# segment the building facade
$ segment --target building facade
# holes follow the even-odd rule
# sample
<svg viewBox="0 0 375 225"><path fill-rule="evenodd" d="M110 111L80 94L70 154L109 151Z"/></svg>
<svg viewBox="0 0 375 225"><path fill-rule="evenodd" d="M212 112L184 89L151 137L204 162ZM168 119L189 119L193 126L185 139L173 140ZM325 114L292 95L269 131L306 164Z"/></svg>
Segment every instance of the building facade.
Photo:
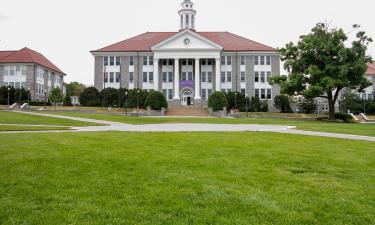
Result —
<svg viewBox="0 0 375 225"><path fill-rule="evenodd" d="M95 60L95 87L99 90L110 87L117 88L155 90L164 93L170 106L187 106L191 105L206 106L210 95L215 91L230 92L241 92L250 97L255 96L273 103L273 98L280 93L279 85L271 85L268 81L271 76L280 74L280 58L276 49L228 32L199 32L195 30L196 12L193 8L193 4L190 0L186 0L181 4L182 8L178 13L180 32L148 32L140 35L91 52Z"/></svg>
<svg viewBox="0 0 375 225"><path fill-rule="evenodd" d="M10 86L16 88L23 88L29 91L31 100L35 100L44 101L53 87L59 87L62 91L65 73L63 72L45 57L41 54L28 48L24 48L18 51L0 51L0 86Z"/></svg>
<svg viewBox="0 0 375 225"><path fill-rule="evenodd" d="M375 62L373 63L368 65L368 68L365 75L368 80L372 83L372 86L369 87L364 90L361 97L364 99L369 100L374 100L375 98Z"/></svg>

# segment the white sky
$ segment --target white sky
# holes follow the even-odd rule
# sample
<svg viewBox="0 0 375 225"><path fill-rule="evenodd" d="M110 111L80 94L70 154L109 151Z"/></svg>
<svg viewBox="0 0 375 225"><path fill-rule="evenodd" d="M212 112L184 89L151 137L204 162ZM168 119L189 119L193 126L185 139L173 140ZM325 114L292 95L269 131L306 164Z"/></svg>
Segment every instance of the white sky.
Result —
<svg viewBox="0 0 375 225"><path fill-rule="evenodd" d="M17 50L26 46L42 53L60 68L68 74L64 81L78 81L87 84L93 84L94 61L89 51L94 50L131 37L147 31L177 31L179 27L179 18L177 14L182 0L41 0L0 0L0 50ZM308 32L317 22L331 21L331 27L341 27L350 32L352 24L360 24L369 35L375 39L375 0L232 0L228 1L220 0L193 0L197 12L196 25L197 31L229 31L256 41L275 47L281 47L291 41L295 42L301 34ZM369 53L375 57L375 42L370 47Z"/></svg>

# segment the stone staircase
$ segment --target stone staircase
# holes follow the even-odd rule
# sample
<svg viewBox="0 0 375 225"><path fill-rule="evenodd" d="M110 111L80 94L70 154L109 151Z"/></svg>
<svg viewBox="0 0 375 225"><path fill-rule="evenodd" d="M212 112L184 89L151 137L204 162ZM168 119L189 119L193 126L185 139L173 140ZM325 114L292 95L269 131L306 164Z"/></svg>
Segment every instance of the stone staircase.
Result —
<svg viewBox="0 0 375 225"><path fill-rule="evenodd" d="M205 117L209 116L209 113L207 108L197 107L171 107L173 108L168 108L166 111L166 116L190 116L201 117Z"/></svg>

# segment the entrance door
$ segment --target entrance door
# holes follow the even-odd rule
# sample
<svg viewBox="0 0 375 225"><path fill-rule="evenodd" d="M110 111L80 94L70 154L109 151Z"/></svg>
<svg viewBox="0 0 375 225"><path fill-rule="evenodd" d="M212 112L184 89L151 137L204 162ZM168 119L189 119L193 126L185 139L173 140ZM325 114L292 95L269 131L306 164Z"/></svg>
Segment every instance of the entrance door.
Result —
<svg viewBox="0 0 375 225"><path fill-rule="evenodd" d="M189 89L187 89L183 91L181 97L181 105L184 106L188 106L193 105L193 94L191 90Z"/></svg>

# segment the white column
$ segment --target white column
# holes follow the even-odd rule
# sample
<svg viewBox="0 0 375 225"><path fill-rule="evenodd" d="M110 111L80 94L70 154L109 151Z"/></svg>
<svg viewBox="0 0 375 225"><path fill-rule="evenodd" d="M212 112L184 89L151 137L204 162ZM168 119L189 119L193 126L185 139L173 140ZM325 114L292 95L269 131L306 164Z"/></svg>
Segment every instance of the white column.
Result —
<svg viewBox="0 0 375 225"><path fill-rule="evenodd" d="M221 80L220 78L221 74L221 65L220 61L221 62L220 58L216 58L215 61L216 62L215 65L216 70L215 75L215 80L216 78L215 85L215 90L217 91L221 91L221 86L220 88Z"/></svg>
<svg viewBox="0 0 375 225"><path fill-rule="evenodd" d="M186 16L187 15L183 14L183 25L182 29L185 29L186 27Z"/></svg>
<svg viewBox="0 0 375 225"><path fill-rule="evenodd" d="M154 77L154 89L155 91L159 91L159 61L158 59L154 59L154 73L153 71Z"/></svg>
<svg viewBox="0 0 375 225"><path fill-rule="evenodd" d="M197 58L195 60L195 99L201 99L200 92L200 78L199 80L200 76L200 60L201 59Z"/></svg>
<svg viewBox="0 0 375 225"><path fill-rule="evenodd" d="M180 83L179 75L180 71L179 73L179 59L174 59L175 63L174 61L174 68L175 66L174 71L174 99L180 99L179 92L179 81Z"/></svg>

